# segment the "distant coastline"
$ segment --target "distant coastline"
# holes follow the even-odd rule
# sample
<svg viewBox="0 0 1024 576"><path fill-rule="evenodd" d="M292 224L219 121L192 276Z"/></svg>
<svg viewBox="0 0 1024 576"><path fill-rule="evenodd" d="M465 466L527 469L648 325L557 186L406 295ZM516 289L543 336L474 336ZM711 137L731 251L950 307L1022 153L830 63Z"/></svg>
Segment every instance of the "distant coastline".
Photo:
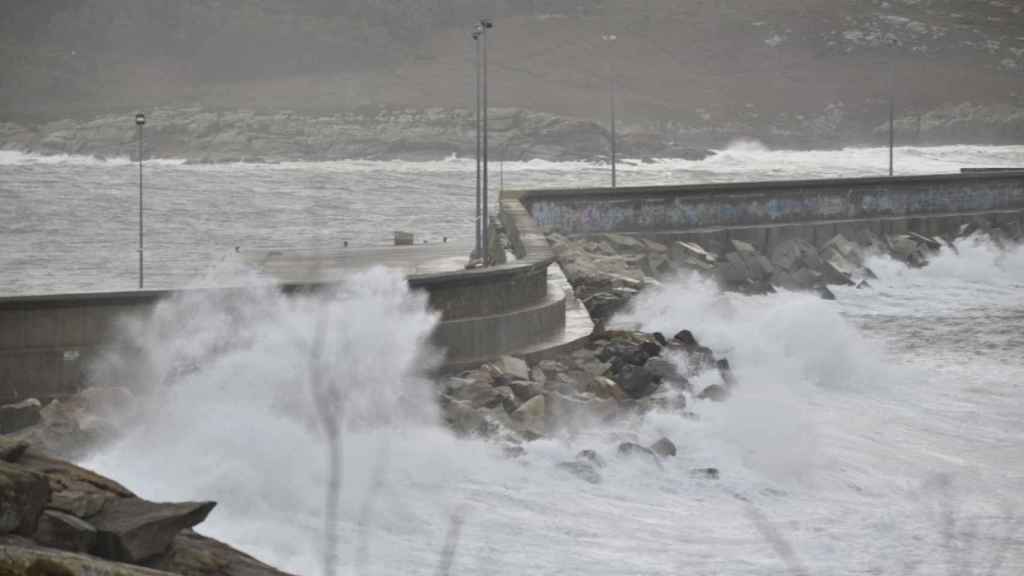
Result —
<svg viewBox="0 0 1024 576"><path fill-rule="evenodd" d="M454 157L468 158L474 155L474 120L472 111L461 109L379 109L323 115L283 111L270 112L246 110L217 111L200 108L163 108L150 111L144 137L146 158L178 159L188 163L275 162L356 160L436 161ZM754 139L774 148L801 149L828 149L864 145L882 145L887 138L888 124L859 129L845 120L842 109L832 109L820 116L760 125L742 121L714 126L645 125L620 126L617 139L620 158L657 158L703 160L735 140ZM593 121L519 109L494 109L490 121L491 159L498 160L600 161L608 159L609 133L605 125ZM46 155L76 155L105 159L137 157L137 132L129 114L110 114L83 119L67 119L39 124L0 123L0 150ZM963 104L896 119L897 144L920 146L963 144L1024 144L1024 109Z"/></svg>

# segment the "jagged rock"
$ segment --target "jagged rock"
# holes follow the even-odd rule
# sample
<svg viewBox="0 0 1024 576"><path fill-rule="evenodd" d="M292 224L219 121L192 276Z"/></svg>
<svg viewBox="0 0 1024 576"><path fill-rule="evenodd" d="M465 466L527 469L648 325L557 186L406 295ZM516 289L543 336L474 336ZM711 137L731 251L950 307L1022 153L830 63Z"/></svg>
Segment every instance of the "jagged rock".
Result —
<svg viewBox="0 0 1024 576"><path fill-rule="evenodd" d="M0 541L0 574L8 575L45 576L174 576L171 572L160 571L139 566L107 561L93 556L28 545L10 545ZM210 572L210 576L216 573Z"/></svg>
<svg viewBox="0 0 1024 576"><path fill-rule="evenodd" d="M525 402L512 414L512 418L521 424L527 430L542 435L546 430L546 421L547 415L545 395L538 395Z"/></svg>
<svg viewBox="0 0 1024 576"><path fill-rule="evenodd" d="M50 486L45 476L19 466L5 462L0 462L0 534L13 533L29 536L35 533L39 518L51 494Z"/></svg>
<svg viewBox="0 0 1024 576"><path fill-rule="evenodd" d="M602 479L600 474L591 463L584 461L577 460L572 462L562 462L557 465L558 468L564 470L585 481L592 484L599 484Z"/></svg>
<svg viewBox="0 0 1024 576"><path fill-rule="evenodd" d="M823 286L819 286L815 289L818 295L824 300L830 301L834 301L837 299L834 293L826 286L822 285Z"/></svg>
<svg viewBox="0 0 1024 576"><path fill-rule="evenodd" d="M494 388L495 392L501 397L500 405L506 412L511 413L515 411L519 407L520 403L517 398L513 390L510 386L499 386Z"/></svg>
<svg viewBox="0 0 1024 576"><path fill-rule="evenodd" d="M682 263L693 264L703 268L709 269L714 266L717 261L717 256L695 243L680 241L676 241L671 246L671 257L676 261Z"/></svg>
<svg viewBox="0 0 1024 576"><path fill-rule="evenodd" d="M823 256L830 253L836 253L856 267L864 266L864 256L859 246L849 240L841 234L837 234L823 246L821 252Z"/></svg>
<svg viewBox="0 0 1024 576"><path fill-rule="evenodd" d="M677 455L677 449L674 443L666 437L663 437L649 447L652 452L663 458Z"/></svg>
<svg viewBox="0 0 1024 576"><path fill-rule="evenodd" d="M196 533L187 528L176 536L168 552L147 563L149 567L187 576L289 576L284 573L220 542Z"/></svg>
<svg viewBox="0 0 1024 576"><path fill-rule="evenodd" d="M504 457L512 459L518 458L523 456L526 454L526 450L521 445L515 444L507 444L502 447L502 453Z"/></svg>
<svg viewBox="0 0 1024 576"><path fill-rule="evenodd" d="M167 551L178 533L203 521L217 504L212 502L156 503L132 497L114 499L107 502L99 513L90 520L97 531L97 540L94 554L112 560L139 563Z"/></svg>
<svg viewBox="0 0 1024 576"><path fill-rule="evenodd" d="M55 510L45 510L39 520L38 527L33 538L37 542L47 547L56 548L72 552L91 552L97 540L97 531L91 524L75 516Z"/></svg>
<svg viewBox="0 0 1024 576"><path fill-rule="evenodd" d="M660 379L649 370L641 366L637 366L632 364L626 364L621 367L616 375L615 379L626 395L631 398L637 399L645 397L651 394L657 390L660 384Z"/></svg>
<svg viewBox="0 0 1024 576"><path fill-rule="evenodd" d="M744 283L751 280L751 273L743 259L737 252L731 252L725 255L724 261L720 263L716 270L719 280L727 285L734 285Z"/></svg>
<svg viewBox="0 0 1024 576"><path fill-rule="evenodd" d="M521 381L517 380L509 383L509 386L518 400L523 402L527 401L543 392L543 386L538 383L526 380L527 381Z"/></svg>
<svg viewBox="0 0 1024 576"><path fill-rule="evenodd" d="M495 363L502 373L513 379L526 380L530 380L530 371L526 362L518 358L507 356L501 356Z"/></svg>
<svg viewBox="0 0 1024 576"><path fill-rule="evenodd" d="M34 398L30 398L17 403L0 406L0 434L8 434L22 430L39 423L42 419L40 412L42 408L42 404Z"/></svg>

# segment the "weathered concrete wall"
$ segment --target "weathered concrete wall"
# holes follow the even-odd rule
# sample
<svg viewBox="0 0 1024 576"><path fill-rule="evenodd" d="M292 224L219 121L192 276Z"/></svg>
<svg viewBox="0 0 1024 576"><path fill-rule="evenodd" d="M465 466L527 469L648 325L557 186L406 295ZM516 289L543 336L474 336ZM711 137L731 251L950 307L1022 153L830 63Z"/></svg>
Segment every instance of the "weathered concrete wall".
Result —
<svg viewBox="0 0 1024 576"><path fill-rule="evenodd" d="M819 180L617 189L533 191L523 193L524 201L533 217L544 231L556 230L565 234L580 234L614 232L637 233L664 233L702 229L858 220L908 219L918 217L1024 210L1024 172L994 172L908 177Z"/></svg>
<svg viewBox="0 0 1024 576"><path fill-rule="evenodd" d="M430 305L441 313L443 319L434 334L434 342L448 351L448 363L458 364L513 352L546 341L565 325L565 293L548 282L547 268L555 259L541 232L518 201L512 201L502 219L519 246L516 262L491 268L409 276L410 288L427 291ZM0 404L30 397L44 399L73 393L87 383L87 371L93 357L111 344L116 325L121 319L147 317L158 302L177 294L170 291L143 291L118 293L54 295L31 297L0 298ZM284 293L304 293L322 289L321 284L282 285Z"/></svg>

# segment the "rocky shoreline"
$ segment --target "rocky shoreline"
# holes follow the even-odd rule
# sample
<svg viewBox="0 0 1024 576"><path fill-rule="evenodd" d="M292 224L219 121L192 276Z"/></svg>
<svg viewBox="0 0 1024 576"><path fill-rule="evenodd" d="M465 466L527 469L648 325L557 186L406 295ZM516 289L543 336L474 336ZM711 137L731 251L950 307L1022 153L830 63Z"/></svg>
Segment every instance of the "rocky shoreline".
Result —
<svg viewBox="0 0 1024 576"><path fill-rule="evenodd" d="M215 508L216 502L157 503L142 499L117 482L36 450L27 442L0 436L0 574L130 576L180 574L190 576L288 576L231 547L193 531Z"/></svg>
<svg viewBox="0 0 1024 576"><path fill-rule="evenodd" d="M848 238L841 233L818 245L806 233L776 243L766 255L750 243L736 239L726 240L708 236L706 240L675 241L666 243L651 239L617 234L604 234L570 239L556 233L548 233L548 239L577 297L587 308L594 321L600 326L625 307L637 293L681 274L694 273L714 281L723 290L748 294L767 294L780 289L811 292L830 300L836 298L830 286L854 286L861 289L869 288L876 274L865 264L870 255L884 255L913 267L927 266L930 257L944 247L956 250L954 241L980 233L999 247L1024 241L1024 231L1016 220L999 223L978 215L954 234L931 237L912 232L890 235L879 235L866 228L859 229Z"/></svg>
<svg viewBox="0 0 1024 576"><path fill-rule="evenodd" d="M144 157L182 159L194 163L320 161L353 159L426 161L458 157L472 157L475 152L474 112L461 109L379 109L328 115L311 115L287 111L259 112L250 110L214 111L197 108L167 109L148 111L144 137ZM492 160L604 160L608 154L610 132L603 125L590 121L516 109L493 109L489 124ZM0 149L47 155L62 154L103 157L137 157L137 135L132 114L107 115L87 120L63 120L31 126L0 122ZM620 155L632 157L656 157L701 160L713 154L709 150L679 145L656 135L636 132L619 135Z"/></svg>

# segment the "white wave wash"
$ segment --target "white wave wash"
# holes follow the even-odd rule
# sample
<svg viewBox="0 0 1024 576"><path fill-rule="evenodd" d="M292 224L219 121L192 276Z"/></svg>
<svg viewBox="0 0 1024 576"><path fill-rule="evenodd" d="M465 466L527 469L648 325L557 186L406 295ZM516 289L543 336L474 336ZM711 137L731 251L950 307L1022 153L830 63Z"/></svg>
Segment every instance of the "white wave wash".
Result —
<svg viewBox="0 0 1024 576"><path fill-rule="evenodd" d="M982 308L1024 316L1020 300L1007 300L1022 289L1020 250L1001 256L986 244L967 240L959 245L963 257L945 253L925 270L907 271L872 261L882 277L871 291L841 290L838 304L791 292L763 297L724 295L707 283L685 278L642 296L634 310L617 321L670 332L685 327L732 361L741 388L728 404L693 403L697 421L667 412L529 444L526 457L508 461L497 445L454 439L437 424L428 384L415 373L426 365L421 346L435 320L396 276L379 271L354 277L330 304L329 357L340 384L355 390L367 409L344 435L345 472L340 523L342 573L433 574L453 513L465 514L453 574L779 574L784 567L755 524L758 512L773 523L813 574L943 574L948 566L971 565L959 573L1015 574L1024 568L1021 534L1006 531L1024 510L1024 475L1018 447L1024 442L1024 401L1016 384L1024 374L1024 362L1007 348L979 349L941 337L972 325ZM308 395L309 344L322 306L316 299L287 299L259 290L221 300L168 301L150 322L126 325L124 337L139 344L141 354L110 357L95 376L103 382L136 384L149 400L141 417L125 422L124 439L86 462L154 499L216 499L221 503L201 529L295 573L318 574L324 479L324 451ZM661 470L643 461L618 461L614 448L623 439L649 443L664 434L674 439L681 452ZM584 447L595 449L610 461L600 485L589 485L555 467ZM975 250L994 255L986 275L942 273L976 266ZM947 310L937 322L917 316L928 301ZM719 481L693 478L691 468L720 467ZM992 288L992 299L970 300L967 291ZM1005 344L1021 337L1018 324L1002 337Z"/></svg>

